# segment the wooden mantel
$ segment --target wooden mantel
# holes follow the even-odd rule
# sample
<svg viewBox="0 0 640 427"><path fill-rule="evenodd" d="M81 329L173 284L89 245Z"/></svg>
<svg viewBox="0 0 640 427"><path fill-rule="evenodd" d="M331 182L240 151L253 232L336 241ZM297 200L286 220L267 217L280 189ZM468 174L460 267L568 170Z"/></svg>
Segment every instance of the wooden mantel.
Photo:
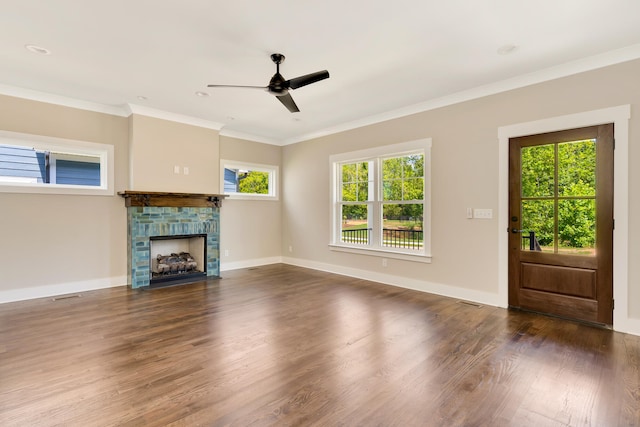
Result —
<svg viewBox="0 0 640 427"><path fill-rule="evenodd" d="M118 192L117 194L124 198L126 207L142 207L146 206L163 207L220 207L223 199L228 196L217 194L181 193L133 191Z"/></svg>

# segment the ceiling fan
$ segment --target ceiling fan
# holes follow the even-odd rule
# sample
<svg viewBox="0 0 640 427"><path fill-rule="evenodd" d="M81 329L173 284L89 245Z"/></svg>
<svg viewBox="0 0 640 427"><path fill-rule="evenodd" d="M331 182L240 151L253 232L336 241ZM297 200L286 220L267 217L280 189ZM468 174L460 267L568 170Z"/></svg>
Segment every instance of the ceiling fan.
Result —
<svg viewBox="0 0 640 427"><path fill-rule="evenodd" d="M276 64L276 72L271 79L267 86L254 86L232 85L219 85L211 84L206 87L213 87L211 88L222 87L249 88L257 88L265 90L276 96L279 101L292 113L300 111L290 94L289 91L329 78L329 72L324 70L287 80L280 74L279 69L280 64L285 61L285 56L278 53L271 54L272 61Z"/></svg>

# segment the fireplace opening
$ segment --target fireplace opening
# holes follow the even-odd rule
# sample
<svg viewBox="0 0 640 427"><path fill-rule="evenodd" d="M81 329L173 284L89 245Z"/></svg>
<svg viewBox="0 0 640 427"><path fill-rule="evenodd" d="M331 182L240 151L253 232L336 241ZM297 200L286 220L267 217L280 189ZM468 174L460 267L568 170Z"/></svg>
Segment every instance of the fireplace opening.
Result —
<svg viewBox="0 0 640 427"><path fill-rule="evenodd" d="M179 235L150 237L150 287L157 287L191 282L200 278L206 278L207 273L206 234L197 234L193 235Z"/></svg>

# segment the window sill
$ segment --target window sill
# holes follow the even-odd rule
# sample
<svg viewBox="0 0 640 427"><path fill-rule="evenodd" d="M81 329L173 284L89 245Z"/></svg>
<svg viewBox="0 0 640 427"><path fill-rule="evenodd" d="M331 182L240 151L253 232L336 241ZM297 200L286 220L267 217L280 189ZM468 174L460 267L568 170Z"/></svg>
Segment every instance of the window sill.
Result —
<svg viewBox="0 0 640 427"><path fill-rule="evenodd" d="M415 254L404 252L400 252L388 250L369 248L364 248L332 244L329 244L329 249L333 251L350 253L394 259L423 263L431 263L432 255L419 254Z"/></svg>
<svg viewBox="0 0 640 427"><path fill-rule="evenodd" d="M229 193L225 193L227 200L248 200L271 201L277 201L279 200L277 196L265 195L251 194Z"/></svg>
<svg viewBox="0 0 640 427"><path fill-rule="evenodd" d="M73 195L111 196L113 196L114 192L113 188L105 188L93 186L81 186L57 184L26 184L22 185L18 184L0 184L0 193L11 193L34 194L50 194Z"/></svg>

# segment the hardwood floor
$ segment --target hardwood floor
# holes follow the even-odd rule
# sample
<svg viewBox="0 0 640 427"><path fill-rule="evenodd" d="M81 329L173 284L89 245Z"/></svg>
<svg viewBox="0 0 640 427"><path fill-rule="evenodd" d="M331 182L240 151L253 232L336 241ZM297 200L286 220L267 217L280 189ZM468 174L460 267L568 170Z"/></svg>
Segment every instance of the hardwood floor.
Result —
<svg viewBox="0 0 640 427"><path fill-rule="evenodd" d="M442 297L286 265L275 265L229 272L220 280L148 291L134 291L124 287L83 293L80 298L34 300L0 305L0 426L223 426L260 426L277 425L324 426L640 426L640 337L542 316L485 306L479 307Z"/></svg>

